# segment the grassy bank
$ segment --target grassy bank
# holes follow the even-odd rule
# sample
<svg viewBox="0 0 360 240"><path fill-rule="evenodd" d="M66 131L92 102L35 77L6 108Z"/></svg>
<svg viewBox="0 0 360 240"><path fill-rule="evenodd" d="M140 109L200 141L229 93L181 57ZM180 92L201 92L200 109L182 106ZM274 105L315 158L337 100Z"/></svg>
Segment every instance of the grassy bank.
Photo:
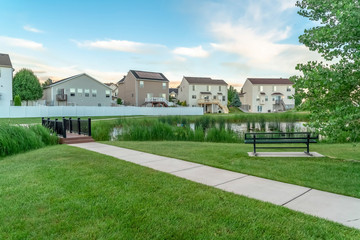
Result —
<svg viewBox="0 0 360 240"><path fill-rule="evenodd" d="M37 149L48 145L52 145L57 144L58 140L57 136L51 134L49 130L45 128L40 125L36 125L27 127L17 126L13 126L6 124L0 124L0 157L6 156L14 154L28 151L33 149Z"/></svg>
<svg viewBox="0 0 360 240"><path fill-rule="evenodd" d="M149 169L106 156L80 149L62 145L57 145L5 158L0 161L0 203L0 239L356 239L360 238L360 231L281 207L239 196Z"/></svg>
<svg viewBox="0 0 360 240"><path fill-rule="evenodd" d="M298 185L360 198L360 147L355 147L351 144L313 144L310 149L330 157L318 158L275 158L249 157L247 153L252 151L252 145L248 144L205 143L183 142L134 142L118 141L116 142L105 142L114 145L166 156L204 164L216 167L248 174Z"/></svg>

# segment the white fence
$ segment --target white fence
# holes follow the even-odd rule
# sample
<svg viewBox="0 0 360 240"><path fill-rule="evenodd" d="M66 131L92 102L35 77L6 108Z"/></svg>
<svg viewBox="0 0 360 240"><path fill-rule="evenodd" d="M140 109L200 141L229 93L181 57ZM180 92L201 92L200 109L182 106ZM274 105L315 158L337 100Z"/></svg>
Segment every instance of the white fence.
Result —
<svg viewBox="0 0 360 240"><path fill-rule="evenodd" d="M128 106L112 107L100 107L78 106L11 106L9 107L0 107L0 118L12 118L35 117L48 117L71 116L75 116L79 117L84 116L120 116L143 115L189 115L203 115L203 109L200 107L135 107Z"/></svg>

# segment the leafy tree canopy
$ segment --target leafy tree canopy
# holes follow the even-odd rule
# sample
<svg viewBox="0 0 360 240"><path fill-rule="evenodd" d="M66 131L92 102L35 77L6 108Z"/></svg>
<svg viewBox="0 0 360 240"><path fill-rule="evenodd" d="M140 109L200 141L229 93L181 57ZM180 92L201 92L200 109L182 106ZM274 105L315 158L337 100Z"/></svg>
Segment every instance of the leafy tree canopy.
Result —
<svg viewBox="0 0 360 240"><path fill-rule="evenodd" d="M35 74L30 70L28 69L21 69L20 71L15 74L13 81L13 94L14 96L19 95L21 99L26 101L33 100L37 100L41 98L43 94L43 91L39 81Z"/></svg>
<svg viewBox="0 0 360 240"><path fill-rule="evenodd" d="M310 126L316 128L322 134L328 137L328 139L338 141L356 141L360 140L360 30L360 6L358 0L344 0L340 1L316 0L303 0L296 3L300 9L298 12L300 15L317 22L316 26L307 30L299 37L299 41L307 46L310 50L319 52L326 60L333 60L328 65L321 62L309 62L306 64L298 64L296 69L302 72L302 76L293 76L292 79L295 83L295 87L298 91L299 96L309 102L308 107L311 112Z"/></svg>
<svg viewBox="0 0 360 240"><path fill-rule="evenodd" d="M42 87L48 86L52 84L53 83L52 79L48 78L45 82L42 83Z"/></svg>

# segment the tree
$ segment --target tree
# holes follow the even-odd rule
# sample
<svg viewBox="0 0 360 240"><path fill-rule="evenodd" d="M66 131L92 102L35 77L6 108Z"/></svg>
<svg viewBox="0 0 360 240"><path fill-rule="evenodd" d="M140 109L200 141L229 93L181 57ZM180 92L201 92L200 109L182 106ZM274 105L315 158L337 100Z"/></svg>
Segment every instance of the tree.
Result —
<svg viewBox="0 0 360 240"><path fill-rule="evenodd" d="M236 107L240 107L241 105L241 104L238 93L236 92L235 91L235 95L234 95L231 103L229 104L232 106Z"/></svg>
<svg viewBox="0 0 360 240"><path fill-rule="evenodd" d="M52 79L48 78L48 79L40 85L43 87L48 86L52 84L53 83Z"/></svg>
<svg viewBox="0 0 360 240"><path fill-rule="evenodd" d="M122 105L123 103L122 99L121 98L117 98L117 103L118 105Z"/></svg>
<svg viewBox="0 0 360 240"><path fill-rule="evenodd" d="M236 88L235 90L234 87L230 85L230 87L228 89L228 100L230 103L231 104L233 100L234 96L236 92Z"/></svg>
<svg viewBox="0 0 360 240"><path fill-rule="evenodd" d="M304 34L299 37L299 41L307 46L310 50L319 52L325 60L333 61L329 63L317 62L309 62L306 64L298 64L296 69L302 72L302 76L294 76L290 78L294 81L300 98L309 102L308 107L311 112L309 126L315 128L323 135L327 136L329 140L344 141L360 141L360 43L359 39L360 33L360 5L358 0L345 0L339 1L317 0L305 0L295 3L301 9L297 12L302 16L317 22L318 26L305 30Z"/></svg>
<svg viewBox="0 0 360 240"><path fill-rule="evenodd" d="M14 99L14 105L17 106L21 106L21 99L19 95L16 95Z"/></svg>
<svg viewBox="0 0 360 240"><path fill-rule="evenodd" d="M241 105L241 104L237 90L232 86L230 84L230 86L228 90L228 106L240 107Z"/></svg>
<svg viewBox="0 0 360 240"><path fill-rule="evenodd" d="M33 100L37 100L41 98L43 94L43 92L42 88L38 79L32 71L28 69L21 69L20 71L15 74L13 81L13 94L14 96L19 95L21 99L26 101Z"/></svg>

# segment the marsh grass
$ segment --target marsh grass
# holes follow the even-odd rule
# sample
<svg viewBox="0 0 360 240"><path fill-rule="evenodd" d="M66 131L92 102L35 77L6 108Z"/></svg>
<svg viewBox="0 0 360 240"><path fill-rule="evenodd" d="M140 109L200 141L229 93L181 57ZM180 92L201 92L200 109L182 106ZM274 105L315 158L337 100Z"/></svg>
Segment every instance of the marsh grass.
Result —
<svg viewBox="0 0 360 240"><path fill-rule="evenodd" d="M46 128L40 125L35 125L28 127L18 126L14 126L6 124L0 124L0 157L2 157L14 154L28 151L33 149L37 149L48 145L52 145L57 144L58 140L57 136L53 134Z"/></svg>

